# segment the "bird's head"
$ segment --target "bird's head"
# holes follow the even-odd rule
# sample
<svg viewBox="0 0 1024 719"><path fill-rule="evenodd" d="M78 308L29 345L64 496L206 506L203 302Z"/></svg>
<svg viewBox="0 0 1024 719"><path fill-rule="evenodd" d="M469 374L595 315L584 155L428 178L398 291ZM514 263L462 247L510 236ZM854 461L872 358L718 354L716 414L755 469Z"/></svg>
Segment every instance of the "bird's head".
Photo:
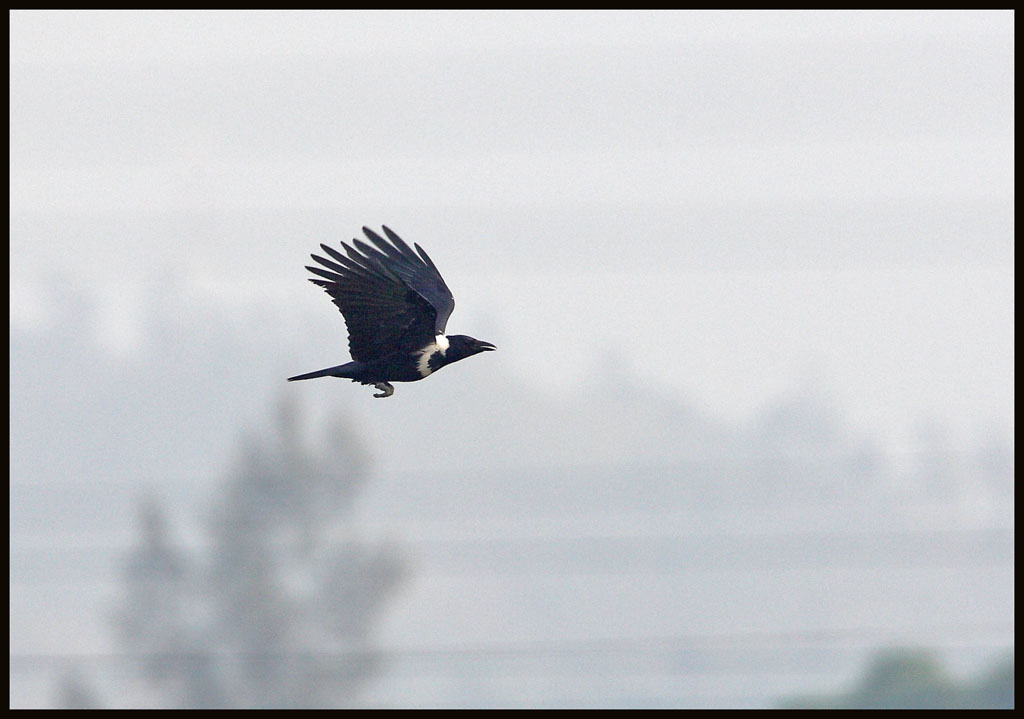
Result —
<svg viewBox="0 0 1024 719"><path fill-rule="evenodd" d="M484 351L496 350L496 347L491 343L463 335L451 335L447 337L449 343L449 347L445 353L445 357L450 363Z"/></svg>

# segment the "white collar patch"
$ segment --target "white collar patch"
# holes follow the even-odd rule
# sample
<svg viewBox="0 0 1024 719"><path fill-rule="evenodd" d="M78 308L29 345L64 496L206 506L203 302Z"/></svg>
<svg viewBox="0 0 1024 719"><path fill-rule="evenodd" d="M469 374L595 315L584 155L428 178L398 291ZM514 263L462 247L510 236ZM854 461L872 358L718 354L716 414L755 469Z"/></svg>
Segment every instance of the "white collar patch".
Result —
<svg viewBox="0 0 1024 719"><path fill-rule="evenodd" d="M443 333L438 333L435 337L435 341L433 345L429 345L422 350L417 361L417 368L421 377L425 377L433 372L428 363L436 351L443 356L446 352L450 345L448 338Z"/></svg>
<svg viewBox="0 0 1024 719"><path fill-rule="evenodd" d="M417 362L417 369L421 377L425 377L432 373L432 370L429 365L429 361L435 349L431 346L429 346L423 350L422 350Z"/></svg>

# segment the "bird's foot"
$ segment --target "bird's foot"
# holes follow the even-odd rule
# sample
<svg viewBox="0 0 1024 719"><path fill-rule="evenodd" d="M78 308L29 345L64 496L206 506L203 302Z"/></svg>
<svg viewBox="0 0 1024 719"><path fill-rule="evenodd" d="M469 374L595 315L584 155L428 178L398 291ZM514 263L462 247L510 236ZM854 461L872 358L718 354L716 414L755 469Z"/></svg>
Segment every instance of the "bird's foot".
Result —
<svg viewBox="0 0 1024 719"><path fill-rule="evenodd" d="M381 393L375 393L372 397L379 398L390 397L394 392L394 388L389 382L378 382L373 385L376 389L381 390Z"/></svg>

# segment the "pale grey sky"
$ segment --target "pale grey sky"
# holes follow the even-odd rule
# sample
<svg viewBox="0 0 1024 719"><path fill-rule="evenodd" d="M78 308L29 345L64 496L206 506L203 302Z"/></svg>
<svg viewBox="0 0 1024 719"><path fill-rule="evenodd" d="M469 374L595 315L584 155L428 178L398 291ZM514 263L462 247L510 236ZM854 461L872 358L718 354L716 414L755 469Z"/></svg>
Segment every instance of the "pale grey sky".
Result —
<svg viewBox="0 0 1024 719"><path fill-rule="evenodd" d="M573 387L598 364L593 354L614 346L644 379L733 417L744 417L813 371L863 425L904 440L923 414L937 414L964 437L982 423L1013 424L1013 26L1011 13L112 13L16 12L11 15L11 318L17 328L47 322L54 300L47 284L56 276L97 294L108 318L102 323L107 343L125 353L144 336L143 297L168 272L179 278L182 305L268 305L318 317L341 334L339 320L303 280L304 258L320 243L350 238L364 225L386 223L438 256L459 303L451 328L468 332L484 317L500 328L504 362L548 388ZM299 363L325 361L335 346L306 347ZM548 369L539 345L554 349L561 366Z"/></svg>

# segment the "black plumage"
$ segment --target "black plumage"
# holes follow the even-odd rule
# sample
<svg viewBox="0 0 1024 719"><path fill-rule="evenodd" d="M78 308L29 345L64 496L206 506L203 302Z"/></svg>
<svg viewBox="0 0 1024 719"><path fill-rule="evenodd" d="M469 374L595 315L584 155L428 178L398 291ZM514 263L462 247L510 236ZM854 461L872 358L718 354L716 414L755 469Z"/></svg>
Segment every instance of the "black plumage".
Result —
<svg viewBox="0 0 1024 719"><path fill-rule="evenodd" d="M289 378L289 382L328 376L350 379L381 390L375 397L388 397L395 391L390 382L407 382L422 379L443 366L480 352L495 349L493 344L462 335L445 336L446 323L454 308L454 298L430 257L417 243L412 248L385 225L386 240L365 226L362 230L372 245L355 238L350 246L342 242L345 255L322 243L321 248L331 259L310 255L322 267L306 266L318 278L309 280L325 290L342 313L348 328L351 362Z"/></svg>

